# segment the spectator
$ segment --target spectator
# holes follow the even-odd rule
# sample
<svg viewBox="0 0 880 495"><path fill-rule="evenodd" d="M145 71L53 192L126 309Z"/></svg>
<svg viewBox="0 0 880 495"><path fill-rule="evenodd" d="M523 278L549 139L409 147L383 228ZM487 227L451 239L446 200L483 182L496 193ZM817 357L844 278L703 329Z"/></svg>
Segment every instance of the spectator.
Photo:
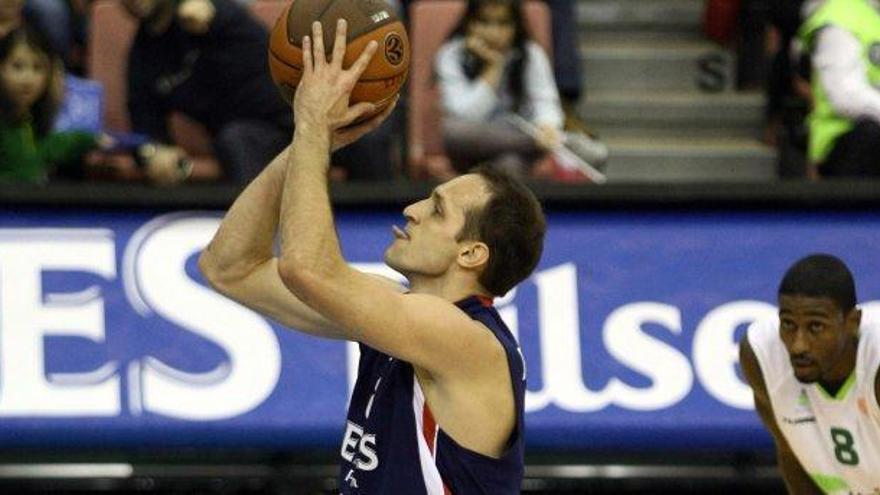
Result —
<svg viewBox="0 0 880 495"><path fill-rule="evenodd" d="M581 97L583 92L583 86L580 53L578 49L578 22L574 0L545 0L551 11L553 52L555 61L554 68L554 75L563 105L567 112L572 112L574 106Z"/></svg>
<svg viewBox="0 0 880 495"><path fill-rule="evenodd" d="M70 6L67 0L25 0L24 5L24 14L28 21L39 29L45 35L54 51L58 54L66 64L69 59L72 41L72 14ZM10 0L0 0L1 2Z"/></svg>
<svg viewBox="0 0 880 495"><path fill-rule="evenodd" d="M803 0L771 0L768 6L768 11L771 28L772 51L772 57L767 80L767 92L766 115L768 126L765 141L772 145L776 145L776 130L783 120L784 114L791 102L799 96L795 89L794 83L797 76L796 65L792 60L791 52L792 42L801 24L801 11Z"/></svg>
<svg viewBox="0 0 880 495"><path fill-rule="evenodd" d="M63 69L61 61L51 50L48 41L34 28L25 24L0 37L0 180L40 183L46 182L54 168L68 169L81 167L86 154L100 145L109 146L108 140L92 133L80 132L51 132L62 93Z"/></svg>
<svg viewBox="0 0 880 495"><path fill-rule="evenodd" d="M496 166L520 173L535 173L537 161L564 144L590 165L602 166L607 158L607 147L583 134L563 132L564 118L549 59L540 46L529 38L523 20L520 0L469 0L465 14L450 38L439 50L435 64L444 112L443 131L446 150L457 170L461 173L479 162L487 161ZM534 132L522 132L524 120L527 127L534 126Z"/></svg>
<svg viewBox="0 0 880 495"><path fill-rule="evenodd" d="M806 19L799 33L805 49L811 54L813 71L812 81L813 109L809 119L809 141L808 158L822 176L830 177L853 176L880 176L880 90L876 89L880 81L880 7L875 0L827 0Z"/></svg>
<svg viewBox="0 0 880 495"><path fill-rule="evenodd" d="M269 36L266 28L235 0L123 0L123 5L140 23L130 51L128 72L129 98L128 104L133 130L165 144L181 159L186 159L184 150L172 144L166 119L172 111L180 112L205 126L211 136L214 152L227 179L236 182L248 182L289 143L292 127L291 110L280 97L265 65ZM384 167L390 171L388 146L384 147L385 154L362 148L389 134L377 132L373 142L366 141L359 150L379 164L349 169L349 177L361 178L375 172L375 168ZM154 158L153 146L145 146L138 152L142 162L149 164Z"/></svg>

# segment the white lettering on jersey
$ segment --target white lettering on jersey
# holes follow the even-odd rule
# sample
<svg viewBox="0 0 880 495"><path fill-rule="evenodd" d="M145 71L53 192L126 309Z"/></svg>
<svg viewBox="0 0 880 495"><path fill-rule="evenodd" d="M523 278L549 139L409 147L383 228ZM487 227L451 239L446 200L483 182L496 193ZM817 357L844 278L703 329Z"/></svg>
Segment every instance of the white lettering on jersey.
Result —
<svg viewBox="0 0 880 495"><path fill-rule="evenodd" d="M379 465L379 460L375 451L376 439L374 434L364 433L364 429L360 426L350 421L348 421L340 452L341 457L347 461L353 464L356 469L364 471L371 471L376 469Z"/></svg>

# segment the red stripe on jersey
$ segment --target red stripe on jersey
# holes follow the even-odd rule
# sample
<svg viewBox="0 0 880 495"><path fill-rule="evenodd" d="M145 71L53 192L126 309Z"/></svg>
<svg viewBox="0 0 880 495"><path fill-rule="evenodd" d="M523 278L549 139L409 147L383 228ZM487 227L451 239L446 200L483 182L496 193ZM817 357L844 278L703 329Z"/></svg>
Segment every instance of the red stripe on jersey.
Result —
<svg viewBox="0 0 880 495"><path fill-rule="evenodd" d="M493 298L484 296L479 296L478 294L477 298L480 302L482 306L486 307L490 307L493 306Z"/></svg>
<svg viewBox="0 0 880 495"><path fill-rule="evenodd" d="M435 450L435 442L437 430L436 422L426 402L423 407L423 435L430 451L432 455L436 455Z"/></svg>
<svg viewBox="0 0 880 495"><path fill-rule="evenodd" d="M436 445L435 441L438 428L437 427L436 422L426 402L423 406L423 434L431 454L436 457ZM443 485L444 495L453 495L452 492L441 478Z"/></svg>

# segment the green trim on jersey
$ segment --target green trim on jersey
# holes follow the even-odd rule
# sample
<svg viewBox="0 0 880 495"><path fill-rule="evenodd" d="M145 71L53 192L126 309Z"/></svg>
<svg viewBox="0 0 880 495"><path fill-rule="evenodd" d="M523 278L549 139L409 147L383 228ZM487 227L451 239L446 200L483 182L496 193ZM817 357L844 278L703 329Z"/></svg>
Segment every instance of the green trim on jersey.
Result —
<svg viewBox="0 0 880 495"><path fill-rule="evenodd" d="M816 485L826 494L832 494L841 491L849 491L850 489L848 483L842 478L836 476L817 473L810 473L810 476Z"/></svg>
<svg viewBox="0 0 880 495"><path fill-rule="evenodd" d="M840 401L844 399L855 384L855 370L853 370L834 396L831 396L819 382L816 382L817 388L826 399Z"/></svg>

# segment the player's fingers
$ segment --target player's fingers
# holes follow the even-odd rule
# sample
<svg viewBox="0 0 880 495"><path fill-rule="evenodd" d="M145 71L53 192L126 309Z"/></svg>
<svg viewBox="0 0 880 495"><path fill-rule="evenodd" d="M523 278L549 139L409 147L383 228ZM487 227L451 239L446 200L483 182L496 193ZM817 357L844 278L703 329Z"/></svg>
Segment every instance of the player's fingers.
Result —
<svg viewBox="0 0 880 495"><path fill-rule="evenodd" d="M375 40L371 40L358 58L349 70L355 80L358 80L365 70L373 56L374 56L378 48L378 44Z"/></svg>
<svg viewBox="0 0 880 495"><path fill-rule="evenodd" d="M379 127L386 118L393 112L397 105L400 98L399 94L395 96L394 100L383 109L384 110L370 120L370 126L371 130Z"/></svg>
<svg viewBox="0 0 880 495"><path fill-rule="evenodd" d="M313 53L314 59L314 67L317 68L324 66L326 63L326 54L323 39L323 32L321 23L319 21L315 21L312 25L312 36L314 47Z"/></svg>
<svg viewBox="0 0 880 495"><path fill-rule="evenodd" d="M337 20L336 30L336 34L333 49L331 64L341 69L346 50L347 30L347 23L345 19L341 18Z"/></svg>
<svg viewBox="0 0 880 495"><path fill-rule="evenodd" d="M375 104L367 102L361 102L350 107L344 116L341 120L341 126L346 126L363 116L375 111L376 107Z"/></svg>
<svg viewBox="0 0 880 495"><path fill-rule="evenodd" d="M302 43L303 63L303 68L304 74L311 74L313 70L313 62L311 42L310 37L307 35L303 37Z"/></svg>

